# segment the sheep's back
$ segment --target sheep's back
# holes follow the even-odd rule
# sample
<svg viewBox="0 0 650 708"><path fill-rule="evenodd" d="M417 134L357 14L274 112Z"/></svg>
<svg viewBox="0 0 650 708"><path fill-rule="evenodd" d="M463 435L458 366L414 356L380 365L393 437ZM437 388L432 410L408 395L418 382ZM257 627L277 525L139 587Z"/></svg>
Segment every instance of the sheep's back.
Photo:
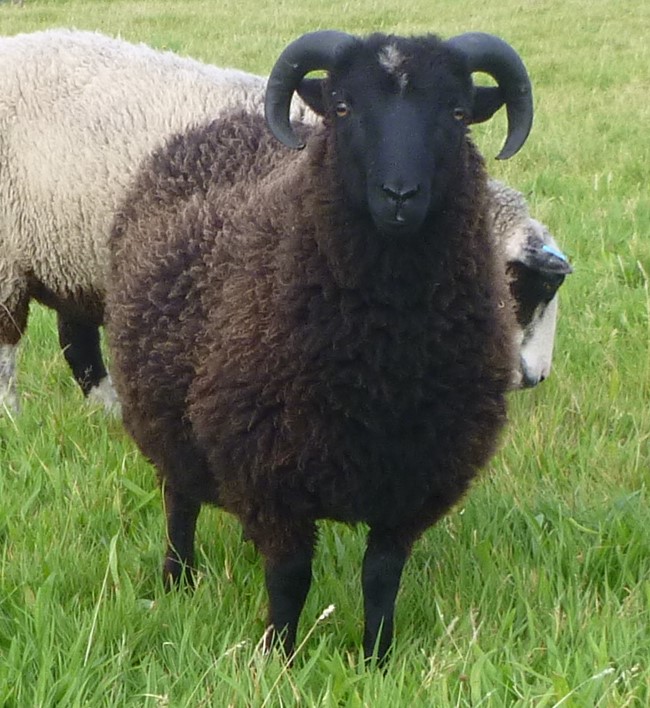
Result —
<svg viewBox="0 0 650 708"><path fill-rule="evenodd" d="M223 69L90 32L51 30L0 39L0 171L0 228L21 255L24 269L55 290L78 289L96 291L99 298L103 297L105 270L108 261L107 240L115 209L122 200L142 159L174 133L208 121L232 108L261 111L266 80L234 69Z"/></svg>

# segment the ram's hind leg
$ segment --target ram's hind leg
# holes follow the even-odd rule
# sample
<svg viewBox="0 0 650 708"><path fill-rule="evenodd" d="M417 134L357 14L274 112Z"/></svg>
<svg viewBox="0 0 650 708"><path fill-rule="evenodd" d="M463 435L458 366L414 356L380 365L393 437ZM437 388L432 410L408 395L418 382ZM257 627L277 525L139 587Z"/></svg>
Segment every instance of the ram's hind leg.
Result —
<svg viewBox="0 0 650 708"><path fill-rule="evenodd" d="M200 509L200 503L178 492L173 491L169 486L165 486L164 491L165 509L167 521L167 535L168 545L163 570L163 581L167 589L183 583L193 586L194 544L194 539L197 519Z"/></svg>
<svg viewBox="0 0 650 708"><path fill-rule="evenodd" d="M92 400L97 400L108 410L114 411L119 409L118 401L103 361L100 344L100 336L98 326L67 319L64 315L58 314L58 326L59 342L66 360L72 371L75 378L85 396Z"/></svg>

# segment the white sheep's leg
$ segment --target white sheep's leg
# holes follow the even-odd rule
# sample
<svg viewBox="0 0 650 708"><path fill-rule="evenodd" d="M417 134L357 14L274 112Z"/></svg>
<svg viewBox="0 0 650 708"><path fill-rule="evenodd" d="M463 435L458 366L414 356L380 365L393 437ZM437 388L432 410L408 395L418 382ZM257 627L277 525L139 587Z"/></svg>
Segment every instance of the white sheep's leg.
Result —
<svg viewBox="0 0 650 708"><path fill-rule="evenodd" d="M28 280L17 263L17 259L13 258L10 253L1 252L0 257L0 414L5 410L17 412L19 408L19 400L16 382L16 365L19 342L26 329L29 310L29 289Z"/></svg>
<svg viewBox="0 0 650 708"><path fill-rule="evenodd" d="M16 384L16 371L17 345L0 345L0 414L6 409L13 413L19 412L19 405Z"/></svg>
<svg viewBox="0 0 650 708"><path fill-rule="evenodd" d="M70 367L77 382L88 400L100 403L106 410L119 415L119 403L103 361L100 345L99 329L96 325L70 320L59 314L58 319L58 326L59 342L67 362Z"/></svg>
<svg viewBox="0 0 650 708"><path fill-rule="evenodd" d="M99 403L107 412L119 418L121 415L121 406L112 383L111 377L107 374L99 383L91 388L87 395L88 402Z"/></svg>

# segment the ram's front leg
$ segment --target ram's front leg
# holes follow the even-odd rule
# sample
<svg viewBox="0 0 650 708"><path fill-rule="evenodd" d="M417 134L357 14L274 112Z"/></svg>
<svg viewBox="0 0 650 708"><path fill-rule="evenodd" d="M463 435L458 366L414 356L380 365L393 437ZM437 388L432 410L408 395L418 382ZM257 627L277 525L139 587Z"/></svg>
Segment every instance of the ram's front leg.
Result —
<svg viewBox="0 0 650 708"><path fill-rule="evenodd" d="M364 602L364 616L365 624L363 646L366 659L375 656L380 660L384 658L391 644L393 633L393 624L395 600L399 587L402 572L410 551L410 544L406 542L392 530L372 528L369 534L367 549L363 560L362 583Z"/></svg>
<svg viewBox="0 0 650 708"><path fill-rule="evenodd" d="M279 537L270 529L266 530L266 540L260 541L258 533L253 537L265 563L265 580L269 603L268 624L271 628L265 643L266 650L280 642L287 658L291 658L294 651L298 622L310 587L314 541L314 524L306 527L289 536L285 535L278 544Z"/></svg>

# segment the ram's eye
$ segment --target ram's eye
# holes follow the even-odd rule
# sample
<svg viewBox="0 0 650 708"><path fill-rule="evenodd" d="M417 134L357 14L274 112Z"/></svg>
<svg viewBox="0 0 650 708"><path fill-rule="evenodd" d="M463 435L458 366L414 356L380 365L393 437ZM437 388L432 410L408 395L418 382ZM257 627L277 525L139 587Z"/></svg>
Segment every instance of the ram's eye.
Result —
<svg viewBox="0 0 650 708"><path fill-rule="evenodd" d="M348 116L350 112L350 108L347 102L343 101L340 101L335 104L335 112L338 118L343 118Z"/></svg>
<svg viewBox="0 0 650 708"><path fill-rule="evenodd" d="M462 121L466 120L467 115L465 110L463 108L459 107L455 107L453 110L453 116L456 121Z"/></svg>

